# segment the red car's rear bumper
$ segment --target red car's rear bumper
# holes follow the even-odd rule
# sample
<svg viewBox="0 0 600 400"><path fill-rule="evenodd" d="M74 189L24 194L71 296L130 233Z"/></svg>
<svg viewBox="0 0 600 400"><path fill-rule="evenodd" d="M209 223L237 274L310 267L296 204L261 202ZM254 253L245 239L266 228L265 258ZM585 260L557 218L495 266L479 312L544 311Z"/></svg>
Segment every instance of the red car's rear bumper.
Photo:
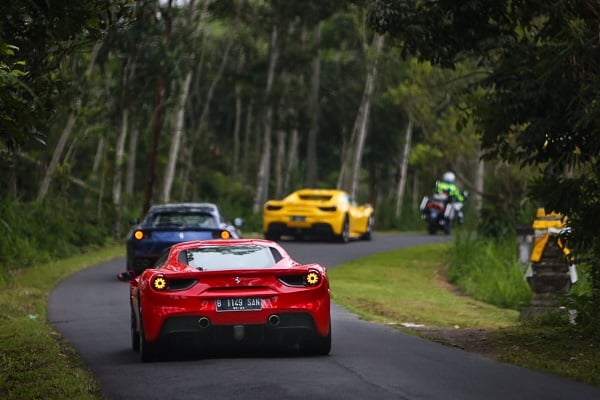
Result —
<svg viewBox="0 0 600 400"><path fill-rule="evenodd" d="M244 326L251 330L261 330L265 334L290 336L312 334L324 337L330 333L330 303L329 288L325 286L319 288L288 293L255 296L251 295L242 296L238 293L231 297L260 297L262 309L249 311L216 311L217 296L188 296L171 293L157 293L146 299L142 299L142 318L144 325L144 335L147 341L153 341L177 334L196 334L217 339L216 332L230 332L235 340L234 326Z"/></svg>

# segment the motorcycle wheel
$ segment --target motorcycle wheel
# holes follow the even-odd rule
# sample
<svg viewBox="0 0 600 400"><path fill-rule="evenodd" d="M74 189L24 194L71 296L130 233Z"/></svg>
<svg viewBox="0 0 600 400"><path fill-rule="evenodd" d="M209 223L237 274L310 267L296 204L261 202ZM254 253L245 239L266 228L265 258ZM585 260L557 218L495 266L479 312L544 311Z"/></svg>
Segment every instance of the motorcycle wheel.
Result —
<svg viewBox="0 0 600 400"><path fill-rule="evenodd" d="M444 221L444 225L443 229L445 234L448 235L451 233L451 226L452 220L445 218Z"/></svg>
<svg viewBox="0 0 600 400"><path fill-rule="evenodd" d="M437 231L438 226L437 221L433 220L429 220L428 223L428 233L431 235L435 235Z"/></svg>

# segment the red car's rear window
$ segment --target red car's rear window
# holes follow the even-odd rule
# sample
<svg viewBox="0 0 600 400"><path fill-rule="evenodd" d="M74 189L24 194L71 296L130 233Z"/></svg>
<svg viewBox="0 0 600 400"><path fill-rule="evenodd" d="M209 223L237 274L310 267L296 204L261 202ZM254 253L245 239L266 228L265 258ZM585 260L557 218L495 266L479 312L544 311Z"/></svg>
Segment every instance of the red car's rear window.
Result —
<svg viewBox="0 0 600 400"><path fill-rule="evenodd" d="M270 247L250 245L238 246L215 246L194 248L185 250L185 263L194 268L209 271L235 269L254 269L267 268L275 265L282 257L280 253L275 249ZM179 258L181 260L181 254Z"/></svg>

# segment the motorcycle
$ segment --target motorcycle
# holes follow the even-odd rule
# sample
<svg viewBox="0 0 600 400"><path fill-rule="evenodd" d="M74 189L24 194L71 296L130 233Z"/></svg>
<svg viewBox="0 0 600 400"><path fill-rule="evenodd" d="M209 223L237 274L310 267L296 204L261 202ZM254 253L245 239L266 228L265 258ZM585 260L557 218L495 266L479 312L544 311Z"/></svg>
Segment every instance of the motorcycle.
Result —
<svg viewBox="0 0 600 400"><path fill-rule="evenodd" d="M457 210L452 206L452 201L446 193L441 193L435 194L430 199L428 196L424 196L420 204L421 218L427 222L428 230L429 234L434 235L436 234L438 230L443 230L445 234L450 234L452 226L457 218Z"/></svg>

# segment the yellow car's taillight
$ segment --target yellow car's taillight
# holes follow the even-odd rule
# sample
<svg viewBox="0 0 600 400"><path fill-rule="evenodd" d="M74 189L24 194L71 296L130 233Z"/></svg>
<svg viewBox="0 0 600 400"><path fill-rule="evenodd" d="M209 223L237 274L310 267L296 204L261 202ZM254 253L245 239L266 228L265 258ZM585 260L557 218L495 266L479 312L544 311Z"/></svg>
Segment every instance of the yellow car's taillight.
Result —
<svg viewBox="0 0 600 400"><path fill-rule="evenodd" d="M334 212L338 209L337 208L336 206L331 206L327 207L319 207L320 210L326 212Z"/></svg>
<svg viewBox="0 0 600 400"><path fill-rule="evenodd" d="M282 209L283 208L282 206L270 205L266 205L265 208L266 210L271 211L277 211Z"/></svg>

